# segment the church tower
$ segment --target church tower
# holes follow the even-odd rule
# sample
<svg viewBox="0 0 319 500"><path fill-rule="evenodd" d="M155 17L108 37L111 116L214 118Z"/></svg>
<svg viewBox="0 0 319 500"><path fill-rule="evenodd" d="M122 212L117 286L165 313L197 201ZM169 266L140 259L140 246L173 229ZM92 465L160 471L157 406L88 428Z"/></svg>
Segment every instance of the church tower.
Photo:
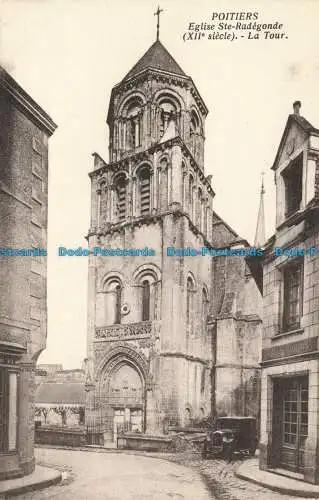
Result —
<svg viewBox="0 0 319 500"><path fill-rule="evenodd" d="M118 85L112 89L107 118L109 129L109 163L94 152L94 166L91 174L91 225L87 236L90 250L89 271L87 360L87 425L91 433L105 441L115 441L120 429L152 434L162 434L169 424L185 425L191 419L202 418L210 413L211 381L211 334L206 321L210 310L211 257L174 255L174 249L199 249L209 244L212 238L212 205L214 193L210 183L211 176L205 176L204 159L205 121L208 111L191 77L187 76L158 38Z"/></svg>

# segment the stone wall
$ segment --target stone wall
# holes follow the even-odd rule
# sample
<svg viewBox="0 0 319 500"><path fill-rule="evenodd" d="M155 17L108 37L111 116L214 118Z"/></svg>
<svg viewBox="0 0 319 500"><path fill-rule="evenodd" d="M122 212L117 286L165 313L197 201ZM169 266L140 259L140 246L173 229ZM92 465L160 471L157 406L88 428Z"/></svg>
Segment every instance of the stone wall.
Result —
<svg viewBox="0 0 319 500"><path fill-rule="evenodd" d="M48 148L48 139L56 127L49 117L41 109L6 72L0 70L0 152L1 162L0 185L0 216L1 248L28 249L37 248L46 250L47 236ZM11 458L0 457L1 467L7 477L29 473L34 469L33 449L34 435L34 376L35 364L39 355L45 347L47 331L46 290L46 257L2 256L0 271L0 354L10 361L10 369L19 374L17 389L18 410L17 415L17 439L15 451L11 451ZM16 453L17 460L14 466L12 456Z"/></svg>
<svg viewBox="0 0 319 500"><path fill-rule="evenodd" d="M77 447L84 446L87 444L85 429L60 428L55 426L38 426L35 431L35 443L38 444L54 446L66 446Z"/></svg>

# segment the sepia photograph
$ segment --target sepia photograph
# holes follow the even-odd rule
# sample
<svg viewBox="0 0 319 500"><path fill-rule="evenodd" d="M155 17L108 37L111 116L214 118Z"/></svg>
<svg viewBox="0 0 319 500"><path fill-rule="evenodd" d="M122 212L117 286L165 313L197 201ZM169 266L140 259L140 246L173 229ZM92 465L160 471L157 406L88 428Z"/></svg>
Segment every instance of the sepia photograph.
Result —
<svg viewBox="0 0 319 500"><path fill-rule="evenodd" d="M164 0L159 4L143 0L0 0L0 499L57 500L89 499L282 500L286 498L319 498L319 2L315 0L198 0Z"/></svg>

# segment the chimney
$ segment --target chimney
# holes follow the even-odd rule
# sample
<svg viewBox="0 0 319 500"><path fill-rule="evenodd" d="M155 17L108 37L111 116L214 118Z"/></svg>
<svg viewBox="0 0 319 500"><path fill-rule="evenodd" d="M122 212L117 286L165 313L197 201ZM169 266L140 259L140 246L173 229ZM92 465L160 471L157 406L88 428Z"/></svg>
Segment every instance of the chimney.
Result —
<svg viewBox="0 0 319 500"><path fill-rule="evenodd" d="M293 111L295 115L299 115L300 114L301 102L299 101L295 101L293 104Z"/></svg>

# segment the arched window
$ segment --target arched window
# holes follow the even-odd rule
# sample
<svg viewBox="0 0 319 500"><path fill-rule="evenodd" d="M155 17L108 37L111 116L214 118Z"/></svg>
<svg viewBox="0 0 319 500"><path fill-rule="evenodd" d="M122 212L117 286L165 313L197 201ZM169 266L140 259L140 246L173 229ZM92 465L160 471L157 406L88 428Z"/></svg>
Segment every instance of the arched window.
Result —
<svg viewBox="0 0 319 500"><path fill-rule="evenodd" d="M120 174L116 179L114 183L115 189L115 217L117 221L121 221L125 220L126 214L126 178L124 174Z"/></svg>
<svg viewBox="0 0 319 500"><path fill-rule="evenodd" d="M169 91L163 93L156 99L158 107L157 113L158 121L157 127L158 133L158 139L160 139L165 135L166 131L174 132L176 133L179 128L181 105L181 103L179 98L168 90ZM173 124L171 123L173 120Z"/></svg>
<svg viewBox="0 0 319 500"><path fill-rule="evenodd" d="M148 280L143 280L142 285L142 321L149 321L150 319L150 284Z"/></svg>
<svg viewBox="0 0 319 500"><path fill-rule="evenodd" d="M156 273L153 269L146 268L145 266L144 270L140 271L134 278L139 293L138 298L138 308L140 321L152 321L158 317L159 296L160 290L159 286L160 280Z"/></svg>
<svg viewBox="0 0 319 500"><path fill-rule="evenodd" d="M112 278L107 281L104 288L105 298L106 317L106 321L108 325L117 324L121 324L121 318L122 296L122 286L120 282L117 278Z"/></svg>
<svg viewBox="0 0 319 500"><path fill-rule="evenodd" d="M116 324L120 324L121 322L121 313L122 299L121 294L122 296L122 290L120 285L117 285L115 289L116 296L115 311L115 322Z"/></svg>
<svg viewBox="0 0 319 500"><path fill-rule="evenodd" d="M197 140L197 136L200 132L200 124L199 119L195 111L192 111L191 115L190 132L190 140L191 148L194 154L196 152Z"/></svg>
<svg viewBox="0 0 319 500"><path fill-rule="evenodd" d="M163 137L164 133L167 128L168 124L171 119L175 119L176 121L176 111L177 113L176 105L170 100L163 100L160 104L160 137Z"/></svg>
<svg viewBox="0 0 319 500"><path fill-rule="evenodd" d="M159 187L158 191L159 201L159 206L160 210L167 210L168 200L168 163L166 158L162 158L160 162L159 177Z"/></svg>
<svg viewBox="0 0 319 500"><path fill-rule="evenodd" d="M128 109L127 112L128 123L127 121L128 132L127 143L128 149L134 149L140 146L141 138L141 118L140 109L134 101Z"/></svg>
<svg viewBox="0 0 319 500"><path fill-rule="evenodd" d="M133 150L141 145L142 137L142 127L143 105L143 101L141 96L134 95L121 107L119 114L119 148L125 151Z"/></svg>
<svg viewBox="0 0 319 500"><path fill-rule="evenodd" d="M194 296L195 288L193 280L191 277L188 277L187 282L187 296L186 301L187 299L186 308L186 315L187 325L190 330L191 328L193 315L194 313Z"/></svg>
<svg viewBox="0 0 319 500"><path fill-rule="evenodd" d="M139 204L139 209L140 215L145 215L149 214L150 210L150 179L151 179L149 167L145 167L140 170L138 174Z"/></svg>

